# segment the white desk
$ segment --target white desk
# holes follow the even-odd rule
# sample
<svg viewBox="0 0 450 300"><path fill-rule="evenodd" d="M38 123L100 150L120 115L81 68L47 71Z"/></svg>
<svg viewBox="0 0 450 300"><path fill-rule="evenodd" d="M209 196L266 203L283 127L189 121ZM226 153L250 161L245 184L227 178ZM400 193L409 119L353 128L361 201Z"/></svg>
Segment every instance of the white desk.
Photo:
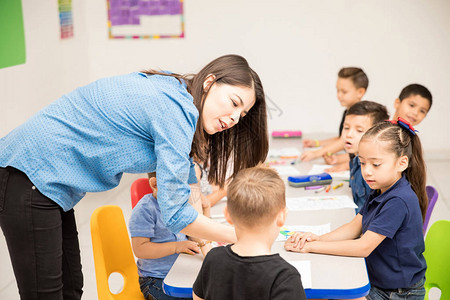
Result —
<svg viewBox="0 0 450 300"><path fill-rule="evenodd" d="M287 261L306 260L311 262L311 274L312 288L305 290L307 298L317 298L348 299L361 297L367 295L370 289L370 285L364 259L348 257L307 253L295 253L284 250L284 242L275 242L272 248L272 253L279 253ZM203 258L200 254L194 256L181 254L164 280L163 288L167 294L177 297L192 297L192 286L200 269ZM332 210L289 211L285 225L318 225L330 223L333 230L350 221L356 215L353 208L344 208ZM351 196L351 192L346 181L344 187L325 193L316 194L314 190L309 190L287 186L286 197L293 197L325 195L347 195ZM298 138L288 140L276 140L273 146L280 148L296 146L302 142ZM294 166L303 174L306 174L311 167L312 163L299 163ZM212 209L212 213L221 214L226 203L221 202ZM340 183L333 180L333 185ZM320 159L315 163L322 163Z"/></svg>

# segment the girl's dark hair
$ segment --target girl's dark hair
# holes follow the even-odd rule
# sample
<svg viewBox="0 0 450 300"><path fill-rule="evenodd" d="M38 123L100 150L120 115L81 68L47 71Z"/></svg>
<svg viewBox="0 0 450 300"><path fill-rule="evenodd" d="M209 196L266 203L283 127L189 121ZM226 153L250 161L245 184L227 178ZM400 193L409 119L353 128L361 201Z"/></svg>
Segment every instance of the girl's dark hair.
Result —
<svg viewBox="0 0 450 300"><path fill-rule="evenodd" d="M369 80L367 76L361 68L353 67L346 67L341 69L338 73L338 77L341 78L350 79L358 90L358 88L363 88L367 90L369 84Z"/></svg>
<svg viewBox="0 0 450 300"><path fill-rule="evenodd" d="M370 117L373 125L377 124L377 123L385 121L389 119L389 115L387 110L385 106L381 104L371 101L364 100L358 102L353 105L347 110L346 115L357 115L366 116L366 115Z"/></svg>
<svg viewBox="0 0 450 300"><path fill-rule="evenodd" d="M199 112L199 116L191 149L191 155L204 164L208 164L209 172L208 178L209 182L223 187L227 177L227 166L232 157L233 171L229 177L233 178L242 169L255 166L266 159L268 148L267 115L264 90L260 79L256 72L252 70L245 59L238 55L224 55L212 61L196 74L182 75L151 70L143 72L150 75L156 74L174 77L186 83L189 93L193 96L194 102ZM227 85L249 87L254 89L256 101L245 117L241 118L237 124L230 129L210 135L203 130L202 113L205 100L209 90L205 91L203 84L209 75L214 75L216 79L210 84Z"/></svg>
<svg viewBox="0 0 450 300"><path fill-rule="evenodd" d="M409 165L404 172L413 190L418 197L423 219L424 221L428 203L428 199L426 191L426 168L423 156L422 148L420 140L416 133L415 136L407 130L399 126L399 125L388 122L381 122L369 129L363 136L361 140L362 141L366 139L375 139L389 143L389 147L388 150L396 154L396 157L407 156L409 160Z"/></svg>

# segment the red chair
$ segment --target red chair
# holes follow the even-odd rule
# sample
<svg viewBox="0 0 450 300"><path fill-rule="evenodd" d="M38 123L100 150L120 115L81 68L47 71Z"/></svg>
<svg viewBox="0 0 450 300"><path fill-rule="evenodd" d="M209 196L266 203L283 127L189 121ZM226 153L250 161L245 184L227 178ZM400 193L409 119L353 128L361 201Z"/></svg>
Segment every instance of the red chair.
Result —
<svg viewBox="0 0 450 300"><path fill-rule="evenodd" d="M152 190L149 184L149 179L147 178L139 178L133 182L130 189L131 197L131 202L132 208L134 208L138 202L143 196L147 194L152 193Z"/></svg>

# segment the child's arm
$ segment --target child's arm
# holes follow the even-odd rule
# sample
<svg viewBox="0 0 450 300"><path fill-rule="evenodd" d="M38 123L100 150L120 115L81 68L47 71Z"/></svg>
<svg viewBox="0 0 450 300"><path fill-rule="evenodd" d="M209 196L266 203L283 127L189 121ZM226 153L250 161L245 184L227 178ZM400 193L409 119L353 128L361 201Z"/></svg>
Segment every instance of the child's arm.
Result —
<svg viewBox="0 0 450 300"><path fill-rule="evenodd" d="M190 202L198 212L208 217L210 217L210 207L211 207L210 203L206 197L206 196L201 193L201 188L200 184L202 173L200 167L196 162L195 164L195 171L197 180L197 184L192 184L190 185L191 189L191 195L189 200ZM200 197L201 206L201 210L200 211L198 205L195 200Z"/></svg>
<svg viewBox="0 0 450 300"><path fill-rule="evenodd" d="M349 163L347 162L342 162L344 163L340 163L333 166L324 170L326 172L337 172L349 170Z"/></svg>
<svg viewBox="0 0 450 300"><path fill-rule="evenodd" d="M209 218L211 217L210 208L211 210L211 205L209 200L206 195L201 194L202 211L203 215L204 215Z"/></svg>
<svg viewBox="0 0 450 300"><path fill-rule="evenodd" d="M328 153L328 152L332 153L336 153L344 149L344 145L345 143L343 139L339 137L338 137L331 143L330 144L323 147L325 151L324 154Z"/></svg>
<svg viewBox="0 0 450 300"><path fill-rule="evenodd" d="M332 137L332 138L321 140L319 141L319 145L322 147L326 147L331 145L335 143L338 139L339 141L339 137Z"/></svg>
<svg viewBox="0 0 450 300"><path fill-rule="evenodd" d="M309 252L338 255L366 257L382 242L385 236L368 230L362 237L360 237L362 229L362 215L357 214L352 221L326 234L319 236L309 233L297 233L289 238L285 244L285 249L291 251L304 253Z"/></svg>
<svg viewBox="0 0 450 300"><path fill-rule="evenodd" d="M312 151L307 151L303 152L300 158L303 161L309 161L316 158L320 157L329 152L332 153L338 152L344 148L344 142L338 137L333 137L335 138L328 139L329 142L320 149ZM323 145L321 140L320 145Z"/></svg>
<svg viewBox="0 0 450 300"><path fill-rule="evenodd" d="M298 232L293 235L289 237L285 244L285 249L287 245L294 248L303 248L306 242L317 241L333 241L355 239L361 235L362 227L362 216L358 213L351 222L347 223L332 231L324 235L318 236L309 232Z"/></svg>
<svg viewBox="0 0 450 300"><path fill-rule="evenodd" d="M143 259L154 259L168 256L177 253L183 252L189 254L195 254L200 252L197 242L187 240L185 241L170 242L162 243L157 243L151 242L150 238L144 237L132 237L132 248L134 253L136 257Z"/></svg>
<svg viewBox="0 0 450 300"><path fill-rule="evenodd" d="M193 291L193 299L196 300L203 300L205 299L198 297Z"/></svg>
<svg viewBox="0 0 450 300"><path fill-rule="evenodd" d="M331 138L322 140L312 139L304 139L303 142L303 147L306 148L312 148L316 147L325 146L333 142L336 138L337 137L335 137Z"/></svg>
<svg viewBox="0 0 450 300"><path fill-rule="evenodd" d="M346 163L348 167L349 160L349 156L347 153L339 154L334 154L330 152L323 155L323 156L325 163L332 165L344 164L345 163Z"/></svg>
<svg viewBox="0 0 450 300"><path fill-rule="evenodd" d="M352 240L326 241L316 241L308 242L301 248L297 248L293 247L287 250L298 252L306 253L310 252L317 253L337 255L359 257L365 257L369 256L376 247L384 240L385 236L372 231L368 230L361 238Z"/></svg>
<svg viewBox="0 0 450 300"><path fill-rule="evenodd" d="M209 202L211 207L213 206L223 198L227 195L227 183L222 189L218 188L219 189L214 190L214 187L212 193L206 196Z"/></svg>

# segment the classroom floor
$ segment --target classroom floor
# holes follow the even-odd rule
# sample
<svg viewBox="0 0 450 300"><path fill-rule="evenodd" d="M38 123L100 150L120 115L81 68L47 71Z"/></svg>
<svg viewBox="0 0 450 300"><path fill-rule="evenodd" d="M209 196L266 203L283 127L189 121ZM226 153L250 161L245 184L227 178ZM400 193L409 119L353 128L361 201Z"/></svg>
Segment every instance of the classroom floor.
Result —
<svg viewBox="0 0 450 300"><path fill-rule="evenodd" d="M90 232L90 217L93 211L98 207L104 205L117 205L121 207L124 213L125 219L128 221L131 212L131 208L129 190L131 183L136 179L146 175L136 175L126 174L118 187L110 191L99 193L88 194L75 208L78 226L84 277L84 290L83 299L92 300L97 299L94 265ZM443 155L440 157L427 159L428 185L432 185L438 189L439 197L430 220L430 225L434 222L441 219L450 220L450 186L447 181L450 176L450 155ZM18 300L19 296L8 254L6 243L3 237L0 237L0 299L11 300ZM112 285L112 289L116 289L121 285L120 279L114 278ZM430 295L432 299L439 299L439 292L434 292Z"/></svg>

